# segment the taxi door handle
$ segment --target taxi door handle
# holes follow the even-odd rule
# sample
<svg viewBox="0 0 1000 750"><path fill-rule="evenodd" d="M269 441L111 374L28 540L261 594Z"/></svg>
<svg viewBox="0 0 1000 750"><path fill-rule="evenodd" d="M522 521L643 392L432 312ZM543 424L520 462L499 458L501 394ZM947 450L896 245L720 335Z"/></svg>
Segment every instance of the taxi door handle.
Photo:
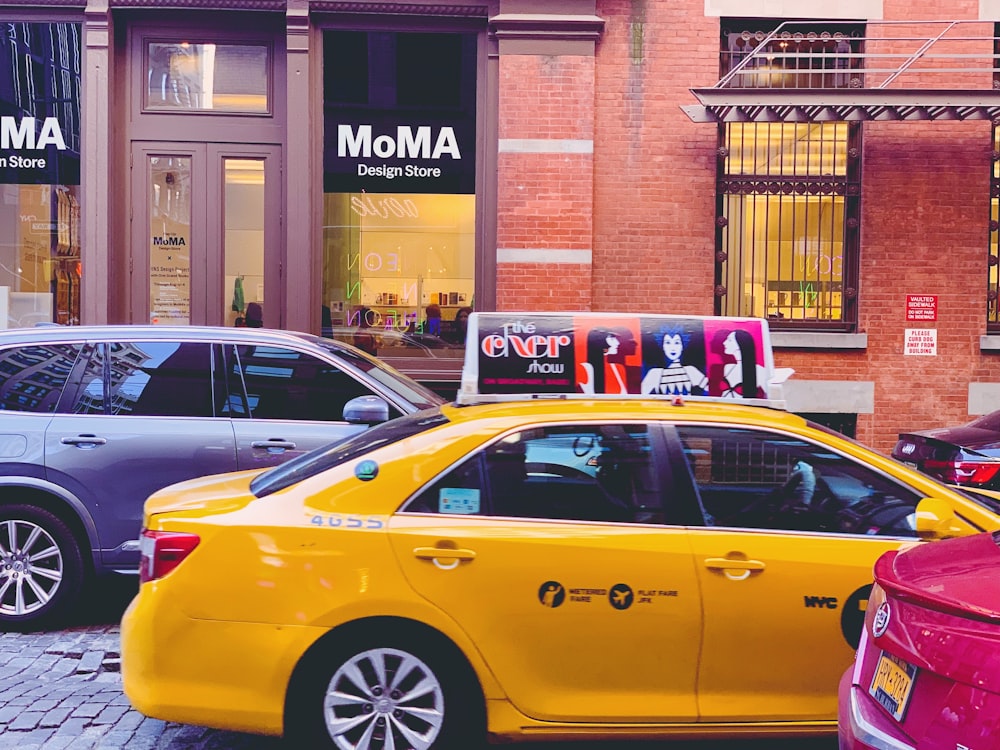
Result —
<svg viewBox="0 0 1000 750"><path fill-rule="evenodd" d="M415 556L420 559L431 560L435 566L441 569L446 570L452 569L458 566L460 562L465 561L467 562L475 559L476 555L475 551L466 549L456 549L437 547L419 547L414 549ZM441 559L450 560L450 564L441 563Z"/></svg>
<svg viewBox="0 0 1000 750"><path fill-rule="evenodd" d="M764 570L766 567L765 563L757 560L742 560L727 558L709 558L704 561L707 568L721 570L734 570L757 571Z"/></svg>

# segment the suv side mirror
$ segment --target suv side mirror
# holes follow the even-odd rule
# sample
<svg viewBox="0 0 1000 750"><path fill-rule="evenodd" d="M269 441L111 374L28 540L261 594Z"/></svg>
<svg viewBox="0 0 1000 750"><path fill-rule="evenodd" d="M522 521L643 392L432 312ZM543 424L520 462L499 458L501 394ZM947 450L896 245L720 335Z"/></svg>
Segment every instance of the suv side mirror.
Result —
<svg viewBox="0 0 1000 750"><path fill-rule="evenodd" d="M963 530L951 505L946 501L939 498L925 497L918 502L916 509L916 530L919 537L923 539L935 540L959 536Z"/></svg>
<svg viewBox="0 0 1000 750"><path fill-rule="evenodd" d="M372 395L364 395L352 399L345 404L342 418L349 423L360 424L372 424L384 422L389 419L389 407L386 401L379 397Z"/></svg>

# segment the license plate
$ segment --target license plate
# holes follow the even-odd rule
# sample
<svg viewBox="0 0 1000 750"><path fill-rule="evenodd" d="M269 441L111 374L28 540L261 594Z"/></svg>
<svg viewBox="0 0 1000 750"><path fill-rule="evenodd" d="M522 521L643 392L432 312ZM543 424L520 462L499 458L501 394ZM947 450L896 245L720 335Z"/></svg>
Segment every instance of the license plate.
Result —
<svg viewBox="0 0 1000 750"><path fill-rule="evenodd" d="M905 465L913 468L917 468L917 464L915 462L903 460L904 461L900 461Z"/></svg>
<svg viewBox="0 0 1000 750"><path fill-rule="evenodd" d="M916 667L893 655L882 652L868 693L889 712L897 722L902 722L911 694L917 671Z"/></svg>

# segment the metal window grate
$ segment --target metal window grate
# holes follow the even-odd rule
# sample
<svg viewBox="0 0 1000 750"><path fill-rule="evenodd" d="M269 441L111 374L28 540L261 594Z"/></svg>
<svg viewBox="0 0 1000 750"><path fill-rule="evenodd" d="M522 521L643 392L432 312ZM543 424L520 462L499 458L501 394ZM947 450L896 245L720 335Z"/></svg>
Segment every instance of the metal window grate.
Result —
<svg viewBox="0 0 1000 750"><path fill-rule="evenodd" d="M991 333L1000 333L1000 128L995 123L992 129L992 151L990 193L990 209L988 263L987 318L987 330Z"/></svg>
<svg viewBox="0 0 1000 750"><path fill-rule="evenodd" d="M767 317L775 328L853 331L856 324L857 259L859 243L861 152L861 129L857 122L802 122L744 123L721 124L718 153L715 314ZM787 32L788 39L761 31L736 32L722 28L721 67L724 75L743 66L738 43L787 43L783 49L797 49L784 71L815 87L849 86L848 69L836 60L837 45L852 43L840 32ZM773 71L764 77L741 76L739 86L782 86L786 75ZM807 48L816 50L815 56L801 52ZM862 27L853 28L855 34L863 33Z"/></svg>

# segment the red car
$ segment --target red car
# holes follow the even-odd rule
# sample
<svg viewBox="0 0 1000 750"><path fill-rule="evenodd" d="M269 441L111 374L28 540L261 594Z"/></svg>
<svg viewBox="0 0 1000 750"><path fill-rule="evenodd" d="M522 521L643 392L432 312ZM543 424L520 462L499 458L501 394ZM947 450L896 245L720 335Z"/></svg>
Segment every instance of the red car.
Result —
<svg viewBox="0 0 1000 750"><path fill-rule="evenodd" d="M1000 531L885 553L875 564L875 583L867 606L864 629L854 665L841 678L839 697L839 742L841 750L990 750L1000 747Z"/></svg>

